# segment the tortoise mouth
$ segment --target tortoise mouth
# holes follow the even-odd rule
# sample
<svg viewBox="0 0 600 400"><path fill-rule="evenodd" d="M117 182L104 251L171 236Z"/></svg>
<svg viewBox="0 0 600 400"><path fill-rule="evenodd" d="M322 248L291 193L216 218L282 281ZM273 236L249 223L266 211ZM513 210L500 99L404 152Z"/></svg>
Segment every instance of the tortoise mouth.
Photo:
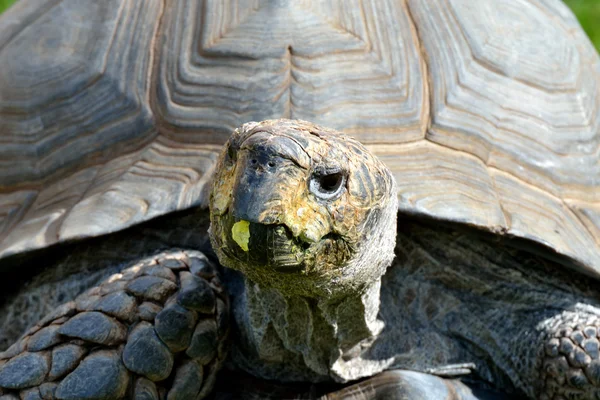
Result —
<svg viewBox="0 0 600 400"><path fill-rule="evenodd" d="M297 273L307 270L306 262L312 244L293 236L291 231L285 224L264 224L242 220L228 214L223 216L224 232L226 237L224 250L228 256L246 264L254 266L268 268L281 273ZM234 228L243 222L243 233L235 233L236 229Z"/></svg>
<svg viewBox="0 0 600 400"><path fill-rule="evenodd" d="M279 272L286 273L300 272L306 269L306 260L307 252L310 248L311 244L294 237L289 228L283 224L270 224L250 223L249 229L250 233L249 243L248 247L259 264L270 267Z"/></svg>
<svg viewBox="0 0 600 400"><path fill-rule="evenodd" d="M331 232L322 237L319 241L314 242L303 240L301 236L294 236L291 230L284 224L265 224L246 221L226 213L220 217L219 228L221 240L220 249L226 257L235 260L234 264L247 271L249 270L288 274L319 275L323 273L328 273L343 267L355 250L341 235ZM235 227L243 224L242 232L237 232Z"/></svg>

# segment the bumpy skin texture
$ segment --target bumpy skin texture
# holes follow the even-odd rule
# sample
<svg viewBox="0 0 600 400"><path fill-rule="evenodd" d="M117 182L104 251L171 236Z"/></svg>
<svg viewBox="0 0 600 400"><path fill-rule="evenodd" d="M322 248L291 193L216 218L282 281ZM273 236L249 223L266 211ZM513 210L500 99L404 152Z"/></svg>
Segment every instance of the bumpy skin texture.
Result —
<svg viewBox="0 0 600 400"><path fill-rule="evenodd" d="M202 399L211 391L217 371L225 358L228 333L229 300L212 263L199 251L169 251L143 259L58 308L27 331L21 339L0 355L0 389L5 396L18 395L29 399L118 399L122 398L167 399Z"/></svg>
<svg viewBox="0 0 600 400"><path fill-rule="evenodd" d="M551 335L546 335L541 376L542 381L540 396L540 400L548 400L571 399L575 400L600 399L600 354L599 350L600 328L600 314L595 310L582 308L578 313L570 312L564 312L560 316L549 322Z"/></svg>

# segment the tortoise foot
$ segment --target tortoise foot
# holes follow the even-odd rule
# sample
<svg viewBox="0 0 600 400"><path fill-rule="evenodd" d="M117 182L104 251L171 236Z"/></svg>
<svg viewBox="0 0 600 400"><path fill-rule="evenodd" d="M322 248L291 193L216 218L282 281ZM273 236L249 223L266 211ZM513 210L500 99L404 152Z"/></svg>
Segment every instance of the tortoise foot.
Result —
<svg viewBox="0 0 600 400"><path fill-rule="evenodd" d="M0 399L119 399L124 398L147 399L201 399L211 391L217 371L225 356L225 342L228 331L228 298L221 285L215 268L202 253L195 251L169 251L144 259L77 297L75 301L64 304L27 331L21 339L0 355Z"/></svg>
<svg viewBox="0 0 600 400"><path fill-rule="evenodd" d="M544 356L541 375L543 383L540 399L545 400L559 400L568 399L577 400L600 399L600 355L599 351L600 331L600 318L596 315L571 315L571 313L564 313L560 316L563 324L558 325L546 339L544 345Z"/></svg>

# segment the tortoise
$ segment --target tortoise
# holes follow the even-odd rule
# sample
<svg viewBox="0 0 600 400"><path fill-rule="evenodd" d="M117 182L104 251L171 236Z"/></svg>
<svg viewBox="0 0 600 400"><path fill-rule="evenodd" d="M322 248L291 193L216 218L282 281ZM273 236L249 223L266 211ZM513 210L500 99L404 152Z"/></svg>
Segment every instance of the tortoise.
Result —
<svg viewBox="0 0 600 400"><path fill-rule="evenodd" d="M598 279L600 275L599 56L563 3L551 0L410 1L236 2L135 0L92 2L69 0L21 0L0 17L0 206L0 267L5 275L1 315L0 398L203 398L216 386L217 395L306 396L388 398L598 398L600 387Z"/></svg>

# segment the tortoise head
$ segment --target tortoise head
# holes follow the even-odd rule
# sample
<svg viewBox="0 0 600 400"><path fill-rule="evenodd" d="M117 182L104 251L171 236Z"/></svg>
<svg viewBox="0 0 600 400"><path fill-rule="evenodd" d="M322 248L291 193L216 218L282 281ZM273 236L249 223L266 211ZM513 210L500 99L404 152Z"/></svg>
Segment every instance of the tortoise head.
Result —
<svg viewBox="0 0 600 400"><path fill-rule="evenodd" d="M397 198L394 179L386 166L357 141L338 132L302 121L284 120L269 120L258 123L250 122L235 130L220 156L210 197L211 221L211 242L222 264L242 272L254 282L278 289L287 294L296 294L310 297L333 296L360 290L380 278L392 260L396 233Z"/></svg>

